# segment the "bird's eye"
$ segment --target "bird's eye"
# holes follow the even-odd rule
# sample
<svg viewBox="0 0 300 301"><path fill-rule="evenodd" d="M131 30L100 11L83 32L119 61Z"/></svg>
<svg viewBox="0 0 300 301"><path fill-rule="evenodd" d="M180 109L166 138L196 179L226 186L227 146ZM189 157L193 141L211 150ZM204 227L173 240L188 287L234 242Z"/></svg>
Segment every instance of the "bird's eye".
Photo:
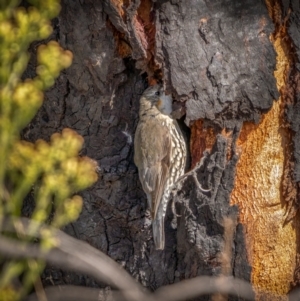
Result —
<svg viewBox="0 0 300 301"><path fill-rule="evenodd" d="M161 92L157 91L156 90L155 95L159 96L161 94L159 93Z"/></svg>

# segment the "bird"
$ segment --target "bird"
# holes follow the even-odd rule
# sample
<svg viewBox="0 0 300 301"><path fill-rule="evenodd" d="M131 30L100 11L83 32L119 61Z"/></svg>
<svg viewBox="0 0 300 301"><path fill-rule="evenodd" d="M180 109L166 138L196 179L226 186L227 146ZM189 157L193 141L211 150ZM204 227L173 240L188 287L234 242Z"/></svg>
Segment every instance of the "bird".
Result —
<svg viewBox="0 0 300 301"><path fill-rule="evenodd" d="M186 162L186 146L184 138L176 120L171 117L172 109L172 99L170 95L166 95L162 85L158 84L147 88L143 93L140 99L139 119L134 138L134 162L138 169L139 178L143 189L146 194L148 206L151 214L154 245L157 250L163 250L165 246L165 240L164 221L167 206L171 191L175 183L184 173Z"/></svg>

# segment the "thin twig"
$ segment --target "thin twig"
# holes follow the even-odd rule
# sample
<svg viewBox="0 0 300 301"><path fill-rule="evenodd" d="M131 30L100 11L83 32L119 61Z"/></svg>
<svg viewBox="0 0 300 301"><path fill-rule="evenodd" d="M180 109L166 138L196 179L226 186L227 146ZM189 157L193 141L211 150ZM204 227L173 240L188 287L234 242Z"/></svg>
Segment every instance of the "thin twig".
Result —
<svg viewBox="0 0 300 301"><path fill-rule="evenodd" d="M203 157L201 159L192 170L186 173L177 179L177 180L172 186L173 189L176 187L177 190L178 188L178 184L185 181L188 178L191 174L197 187L200 191L205 192L209 192L212 190L210 189L204 189L199 182L197 178L197 170L202 166L203 166L205 158L207 157L207 153L204 153ZM176 213L175 202L174 194L174 190L173 190L171 199L172 200L171 207L173 214L177 217L181 217L181 215L179 215Z"/></svg>
<svg viewBox="0 0 300 301"><path fill-rule="evenodd" d="M198 169L202 166L203 166L204 162L204 161L207 157L208 156L204 154L204 155L201 159L199 163L197 163L195 167L191 170L180 177L178 179L174 184L173 187L175 187L181 182L186 179L187 179L188 176L192 175L196 185L198 189L202 191L203 192L209 192L212 190L210 189L204 189L199 182L197 178L197 173L196 173Z"/></svg>

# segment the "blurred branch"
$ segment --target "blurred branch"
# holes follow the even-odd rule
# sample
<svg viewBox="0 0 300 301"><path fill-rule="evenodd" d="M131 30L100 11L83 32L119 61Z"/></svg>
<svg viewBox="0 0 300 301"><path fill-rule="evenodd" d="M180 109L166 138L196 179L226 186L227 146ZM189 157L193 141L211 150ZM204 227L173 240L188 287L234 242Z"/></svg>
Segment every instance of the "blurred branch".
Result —
<svg viewBox="0 0 300 301"><path fill-rule="evenodd" d="M232 268L231 264L232 258L232 249L234 234L237 222L236 220L236 216L233 216L229 217L224 217L223 221L224 231L224 244L223 249L218 256L221 263L221 275L224 276L230 276L232 272ZM213 296L212 297L212 301L226 301L228 300L227 295L223 295L219 293Z"/></svg>
<svg viewBox="0 0 300 301"><path fill-rule="evenodd" d="M289 294L288 299L290 301L299 301L300 299L300 288L297 288L295 289Z"/></svg>
<svg viewBox="0 0 300 301"><path fill-rule="evenodd" d="M56 246L48 250L42 250L38 244L21 243L15 240L0 236L0 252L4 255L11 258L27 258L42 259L49 263L53 264L60 268L68 269L89 275L101 282L105 282L115 288L125 291L130 291L130 297L138 299L141 293L144 288L129 275L124 269L108 256L84 242L76 239L66 234L59 230L38 223L25 218L21 218L14 222L7 220L4 222L3 227L6 231L20 232L34 235L39 238L48 230L56 242Z"/></svg>
<svg viewBox="0 0 300 301"><path fill-rule="evenodd" d="M182 281L178 283L162 287L155 292L151 294L131 277L127 272L108 256L84 242L70 236L61 231L24 218L15 221L7 220L2 224L5 231L15 232L40 237L47 231L51 233L52 238L56 241L55 247L48 250L43 249L37 244L22 243L13 239L2 236L0 236L0 251L4 256L12 258L41 259L58 267L75 271L89 275L93 277L100 282L104 282L121 291L110 291L91 288L61 286L49 288L45 290L46 297L48 301L68 300L88 300L119 301L123 300L150 301L178 301L190 299L201 296L218 293L227 295L235 295L247 300L255 300L255 294L251 285L245 281L225 276L216 277L202 276ZM34 296L30 296L28 301L39 300ZM293 292L293 296L298 296L295 291ZM291 300L299 300L295 298Z"/></svg>
<svg viewBox="0 0 300 301"><path fill-rule="evenodd" d="M87 287L83 287L70 285L70 286L67 285L63 286L55 286L46 288L45 290L47 301L83 301L81 300L88 301L109 301L118 300L115 292L110 290L93 288ZM40 301L37 294L31 294L25 301Z"/></svg>
<svg viewBox="0 0 300 301"><path fill-rule="evenodd" d="M174 284L162 287L152 294L145 293L137 298L133 298L129 300L144 301L175 301L188 300L192 298L198 297L215 293L220 293L238 296L247 300L255 300L255 296L250 284L242 280L235 279L231 277L217 277L202 276L187 280ZM115 301L128 300L122 292L111 291L103 289L99 289L73 286L54 286L56 287L46 288L45 292L48 301L78 301L84 300L89 301ZM25 301L37 301L38 299L34 294Z"/></svg>
<svg viewBox="0 0 300 301"><path fill-rule="evenodd" d="M232 277L220 277L200 276L195 278L187 280L182 281L178 283L162 287L155 292L152 297L151 300L177 301L191 299L203 295L207 295L215 293L227 294L231 295L238 296L247 300L255 300L255 295L252 288L251 284L248 283L242 280L236 279Z"/></svg>

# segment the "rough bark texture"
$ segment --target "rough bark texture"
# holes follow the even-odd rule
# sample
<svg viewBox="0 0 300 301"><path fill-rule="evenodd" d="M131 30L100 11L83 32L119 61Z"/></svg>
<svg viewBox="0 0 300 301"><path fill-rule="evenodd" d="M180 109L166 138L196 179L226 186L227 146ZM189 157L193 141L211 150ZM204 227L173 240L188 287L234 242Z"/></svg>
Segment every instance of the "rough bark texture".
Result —
<svg viewBox="0 0 300 301"><path fill-rule="evenodd" d="M289 52L294 63L291 67L290 73L288 79L288 83L286 91L287 96L289 104L287 111L287 118L295 135L294 136L294 155L295 161L294 176L294 180L299 183L300 179L300 120L299 116L300 110L300 45L300 3L297 1L282 1L283 9L281 18L287 20L287 31L290 44Z"/></svg>
<svg viewBox="0 0 300 301"><path fill-rule="evenodd" d="M292 181L296 183L297 187L297 194L291 210L294 215L298 212L295 219L299 221L300 195L300 114L300 39L300 3L296 0L282 0L282 13L281 18L282 22L286 21L289 47L289 53L292 62L287 79L287 85L285 91L285 95L287 102L286 117L290 125L293 135L293 174L291 175ZM294 273L294 279L292 286L300 286L300 260L299 227L297 227L297 238L298 236L297 244L296 267Z"/></svg>
<svg viewBox="0 0 300 301"><path fill-rule="evenodd" d="M278 97L273 74L275 63L275 53L269 40L269 36L273 28L263 1L201 1L197 1L172 1L159 5L159 13L156 24L157 32L157 60L162 64L166 84L178 98L188 99L186 104L187 110L186 121L196 120L201 118L211 120L222 128L234 128L238 121L244 120L259 121L261 112L270 108L273 100Z"/></svg>
<svg viewBox="0 0 300 301"><path fill-rule="evenodd" d="M230 207L230 194L234 186L235 168L239 157L235 144L244 121L259 122L262 114L270 109L278 94L273 73L275 66L275 52L269 38L274 28L264 2L255 0L236 1L230 0L208 1L201 0L175 1L117 1L113 0L93 1L79 1L63 0L61 14L54 24L53 39L57 39L63 47L72 51L74 55L73 65L62 73L53 88L46 93L44 104L33 121L24 131L24 138L33 141L40 138L48 140L52 134L66 127L72 128L84 137L85 143L82 153L97 161L100 168L98 182L91 188L83 192L84 204L83 211L79 219L65 229L68 233L88 242L106 253L121 264L141 283L151 289L198 275L217 275L223 270L219 255L223 247L224 227L223 218L229 216L237 221L237 207ZM145 197L138 179L137 170L133 162L133 138L137 122L140 96L146 86L146 72L149 78L161 79L173 95L177 105L187 107L180 110L179 117L185 113L185 123L192 128L191 154L194 164L202 158L202 163L197 168L197 178L206 192L199 189L192 175L188 175L174 190L175 213L170 203L165 224L166 234L166 246L164 251L156 251L153 246L151 223ZM237 222L232 248L231 275L250 281L251 269L247 256L242 225ZM44 284L70 284L98 286L91 278L49 268L44 273ZM300 166L299 117L299 94L287 113L295 133L295 180L299 181ZM291 5L289 32L295 46L295 55L300 56L299 19L299 6L297 0L284 3L285 15ZM213 143L207 143L204 137L200 148L196 132L211 126L214 133ZM201 119L201 127L195 121ZM27 74L33 75L30 67Z"/></svg>

